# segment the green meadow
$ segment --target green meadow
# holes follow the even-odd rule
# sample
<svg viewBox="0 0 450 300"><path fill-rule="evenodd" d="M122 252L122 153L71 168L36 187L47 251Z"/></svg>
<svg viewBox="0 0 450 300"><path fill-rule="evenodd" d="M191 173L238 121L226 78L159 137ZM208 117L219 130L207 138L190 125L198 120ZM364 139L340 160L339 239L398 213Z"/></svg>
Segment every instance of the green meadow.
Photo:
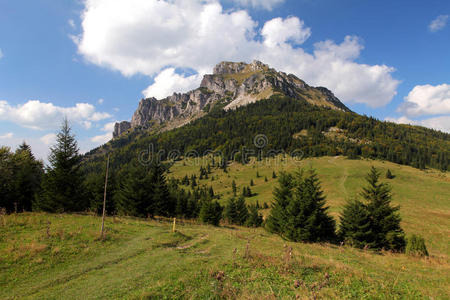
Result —
<svg viewBox="0 0 450 300"><path fill-rule="evenodd" d="M247 199L248 203L270 204L276 180L272 178L272 172L294 171L300 167L317 169L332 214L337 220L345 200L357 196L365 182L364 178L372 164L384 174L388 168L395 175L395 179L382 179L392 184L393 204L401 206L402 226L407 234L419 234L425 238L430 256L423 258L385 252L353 249L344 245L291 243L260 229L223 225L219 227L208 226L186 220L177 220L176 232L172 232L172 220L166 219L149 220L124 217L107 217L106 222L106 238L99 237L101 218L95 215L27 213L0 216L0 299L257 299L450 299L450 179L449 174L433 170L420 170L387 162L363 160L350 160L340 157L326 157L296 161L281 157L267 161L252 161L246 165L231 163L227 173L215 168L208 179L201 180L199 184L212 185L216 194L220 194L222 203L232 196L231 183L234 179L239 191L253 180L255 185L250 188L256 195ZM200 161L177 161L171 168L168 177L181 178L186 175L199 174Z"/></svg>

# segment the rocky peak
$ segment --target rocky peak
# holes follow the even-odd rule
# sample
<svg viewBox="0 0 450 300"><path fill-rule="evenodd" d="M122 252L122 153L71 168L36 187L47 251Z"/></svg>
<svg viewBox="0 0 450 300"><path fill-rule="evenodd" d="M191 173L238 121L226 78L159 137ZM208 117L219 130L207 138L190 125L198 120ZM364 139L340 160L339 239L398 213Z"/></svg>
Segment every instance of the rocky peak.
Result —
<svg viewBox="0 0 450 300"><path fill-rule="evenodd" d="M214 67L213 71L213 75L217 75L232 74L250 72L264 71L269 69L269 66L259 61L254 60L252 63L248 64L244 62L221 62Z"/></svg>
<svg viewBox="0 0 450 300"><path fill-rule="evenodd" d="M294 98L304 100L314 105L322 106L340 110L349 111L347 107L336 98L331 91L321 87L317 88L309 86L295 75L278 72L262 62L254 61L248 64L243 62L222 62L216 65L212 74L205 74L199 88L183 94L176 93L159 101L154 97L141 100L130 122L117 123L114 132L115 137L132 128L158 128L162 130L168 130L182 126L206 114L213 108L218 107L228 110L264 99L270 98L274 94L282 94Z"/></svg>

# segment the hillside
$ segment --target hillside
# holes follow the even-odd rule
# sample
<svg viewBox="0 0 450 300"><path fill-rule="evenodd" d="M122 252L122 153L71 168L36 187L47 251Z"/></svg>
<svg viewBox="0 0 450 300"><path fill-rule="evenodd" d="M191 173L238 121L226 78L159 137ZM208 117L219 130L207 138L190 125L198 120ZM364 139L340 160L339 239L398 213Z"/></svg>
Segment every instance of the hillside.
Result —
<svg viewBox="0 0 450 300"><path fill-rule="evenodd" d="M294 162L280 159L263 162L253 161L246 165L231 164L228 173L213 169L214 180L200 180L200 184L212 184L216 192L223 195L222 202L231 191L231 181L235 180L239 187L248 185L251 178L255 184L251 189L258 195L246 199L250 202L269 202L276 179L271 178L272 171L293 170L299 166L311 166L317 169L333 216L337 216L345 199L356 194L370 166L374 165L383 172L389 168L396 177L388 182L393 186L393 204L401 204L402 226L408 235L414 233L424 236L430 253L430 258L418 258L386 252L377 253L337 245L294 243L288 242L263 230L224 225L220 227L201 225L192 221L178 221L177 233L172 233L172 222L118 217L106 219L107 237L105 241L98 240L101 219L95 216L81 215L27 213L2 216L0 226L0 298L55 299L63 292L66 297L73 299L125 298L132 299L177 298L197 299L214 298L242 298L251 299L274 298L377 299L391 298L404 299L428 298L445 299L450 296L449 239L450 183L449 174L431 170L425 171L386 162L367 160L349 160L338 157L323 157ZM167 176L181 178L187 174L198 173L199 165L184 159L173 165ZM256 178L257 170L261 177Z"/></svg>
<svg viewBox="0 0 450 300"><path fill-rule="evenodd" d="M213 74L204 76L201 87L185 94L175 94L160 101L154 98L142 99L130 122L126 121L115 124L114 140L85 154L84 159L86 172L101 170L108 152L112 155L112 165L120 170L150 148L164 161L169 157L176 160L192 153L198 157L213 151L228 161L233 160L242 162L243 152L248 149L248 156L268 157L281 153L305 157L313 157L342 155L352 158L366 158L386 160L422 169L431 168L447 171L450 160L450 134L417 126L394 124L352 112L328 90L322 87L312 87L293 75L277 71L260 62L242 63L223 62L216 66ZM254 137L264 135L264 146L260 147L254 143Z"/></svg>

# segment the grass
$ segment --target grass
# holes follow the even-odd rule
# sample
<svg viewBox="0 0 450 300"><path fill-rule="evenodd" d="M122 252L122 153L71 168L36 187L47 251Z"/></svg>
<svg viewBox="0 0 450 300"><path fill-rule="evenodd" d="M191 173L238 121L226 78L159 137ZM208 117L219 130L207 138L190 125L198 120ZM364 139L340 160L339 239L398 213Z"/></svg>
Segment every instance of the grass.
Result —
<svg viewBox="0 0 450 300"><path fill-rule="evenodd" d="M249 186L252 178L255 184L250 190L258 195L246 199L250 204L258 201L260 205L265 202L269 204L272 200L272 191L278 180L272 178L272 171L278 173L282 171L293 172L299 168L315 168L318 174L329 205L331 214L338 220L339 215L346 200L352 197L357 197L365 183L365 177L369 171L371 166L375 166L382 174L381 180L387 182L392 185L393 205L400 205L400 213L402 217L402 226L408 234L417 234L424 237L428 247L433 255L446 257L450 256L450 172L445 173L432 169L424 171L407 166L375 160L350 160L343 157L325 157L296 160L292 158L279 156L273 159L258 161L253 160L247 165L232 163L229 167L229 172L225 173L219 169L214 169L208 179L201 180L200 185L212 185L215 192L221 195L221 201L223 205L232 195L232 180L236 182L238 191L241 191L243 186ZM194 160L177 161L172 167L168 176L178 178L195 174L199 176L200 165L206 166L210 160L203 158ZM390 180L385 178L386 169L391 169L396 178ZM215 177L214 181L210 180L211 175ZM261 177L256 177L257 171ZM269 182L264 182L266 176ZM268 209L263 213L268 214Z"/></svg>
<svg viewBox="0 0 450 300"><path fill-rule="evenodd" d="M279 299L450 299L450 266L448 261L450 192L448 175L433 171L420 171L412 168L381 162L348 160L341 158L326 157L301 161L300 166L313 166L318 170L333 214L338 215L343 201L357 192L369 167L373 165L385 171L389 167L396 177L392 181L395 204L401 204L402 225L408 233L424 235L430 254L428 258L411 257L403 254L380 253L327 244L308 244L287 242L261 228L257 229L230 226L214 227L183 221L177 223L177 232L171 233L172 225L171 220L152 220L110 217L106 219L106 239L99 239L101 218L93 215L78 215L29 213L0 216L0 299L174 299ZM270 202L272 188L276 180L271 178L272 169L293 171L296 167L293 163L272 165L253 162L246 166L232 164L228 174L215 170L216 181L201 181L213 185L215 190L223 194L221 201L225 201L233 179L241 186L253 179L256 184L252 189L259 194L248 201ZM169 176L181 176L198 172L199 167L178 161L172 168ZM256 169L262 177L256 179Z"/></svg>
<svg viewBox="0 0 450 300"><path fill-rule="evenodd" d="M292 298L309 299L313 298L384 299L418 299L429 297L444 299L449 296L449 266L447 261L439 257L415 258L400 254L383 253L379 254L335 245L290 243L261 229L252 229L236 227L216 227L187 223L177 225L177 233L171 233L171 221L152 221L127 218L107 218L107 240L98 239L100 217L85 215L53 215L32 213L6 216L7 226L1 227L2 239L0 270L0 299L22 298L27 299L85 299L124 298L131 299L180 298L195 299L228 298L259 299ZM48 226L46 220L51 222L50 236L46 234ZM9 248L22 249L17 253ZM42 248L33 245L38 245L47 245Z"/></svg>

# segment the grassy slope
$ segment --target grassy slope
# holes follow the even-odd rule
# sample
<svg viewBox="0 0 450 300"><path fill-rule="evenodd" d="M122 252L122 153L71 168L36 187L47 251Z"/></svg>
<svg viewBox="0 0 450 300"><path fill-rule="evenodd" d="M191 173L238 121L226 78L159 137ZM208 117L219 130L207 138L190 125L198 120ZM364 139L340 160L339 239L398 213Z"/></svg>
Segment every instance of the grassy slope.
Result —
<svg viewBox="0 0 450 300"><path fill-rule="evenodd" d="M403 219L402 225L407 233L419 234L425 237L432 254L450 256L450 172L444 173L434 170L422 171L408 166L404 166L388 162L369 160L349 160L342 157L323 157L296 161L291 158L279 158L258 162L253 161L249 164L244 166L234 162L230 167L227 175L221 170L214 170L212 175L220 179L212 181L209 179L200 181L200 184L212 185L216 193L222 194L223 204L232 195L231 182L235 180L239 191L253 179L255 186L250 188L258 195L247 199L251 204L257 201L261 204L271 202L273 188L277 183L277 179L272 179L272 170L278 172L283 171L292 172L301 167L312 167L316 169L322 183L332 215L337 219L346 199L357 196L365 182L365 177L372 165L378 168L382 175L382 180L391 183L393 195L393 204L401 207L400 213ZM177 162L171 169L169 176L181 178L185 175L197 174L199 177L199 165L206 165L209 160L201 158L195 161ZM385 179L384 175L388 167L396 177L391 180ZM261 177L256 179L257 170ZM268 182L263 181L266 175Z"/></svg>
<svg viewBox="0 0 450 300"><path fill-rule="evenodd" d="M291 298L295 296L306 299L317 295L324 298L425 298L445 299L450 297L449 235L450 185L448 176L433 172L427 173L403 166L379 162L351 161L340 158L320 158L301 162L300 165L311 165L318 169L332 212L336 214L345 198L356 193L370 164L385 169L389 167L397 177L392 182L396 202L402 206L403 225L407 233L418 233L425 236L431 255L428 259L414 258L399 254L380 254L332 245L289 243L260 229L214 227L192 224L178 224L178 233L171 233L171 223L123 218L107 219L107 240L97 241L100 218L92 216L32 214L13 215L0 217L0 298L73 299L100 298L150 298L154 297L211 298L229 297L250 298ZM215 171L220 178L212 182L216 191L226 194L234 177L238 185L248 184L252 177L257 185L252 189L258 193L251 201L269 202L271 190L275 180L271 179L271 167L258 163L245 166L232 164L230 175ZM176 164L169 176L182 176L183 172L198 173L198 166ZM294 165L275 165L276 170L294 170ZM293 248L291 259L287 259L289 245ZM294 280L300 280L300 287L294 288ZM223 280L216 274L220 271L224 272ZM256 180L256 169L263 176ZM265 174L270 181L264 184ZM248 241L249 255L245 255Z"/></svg>

